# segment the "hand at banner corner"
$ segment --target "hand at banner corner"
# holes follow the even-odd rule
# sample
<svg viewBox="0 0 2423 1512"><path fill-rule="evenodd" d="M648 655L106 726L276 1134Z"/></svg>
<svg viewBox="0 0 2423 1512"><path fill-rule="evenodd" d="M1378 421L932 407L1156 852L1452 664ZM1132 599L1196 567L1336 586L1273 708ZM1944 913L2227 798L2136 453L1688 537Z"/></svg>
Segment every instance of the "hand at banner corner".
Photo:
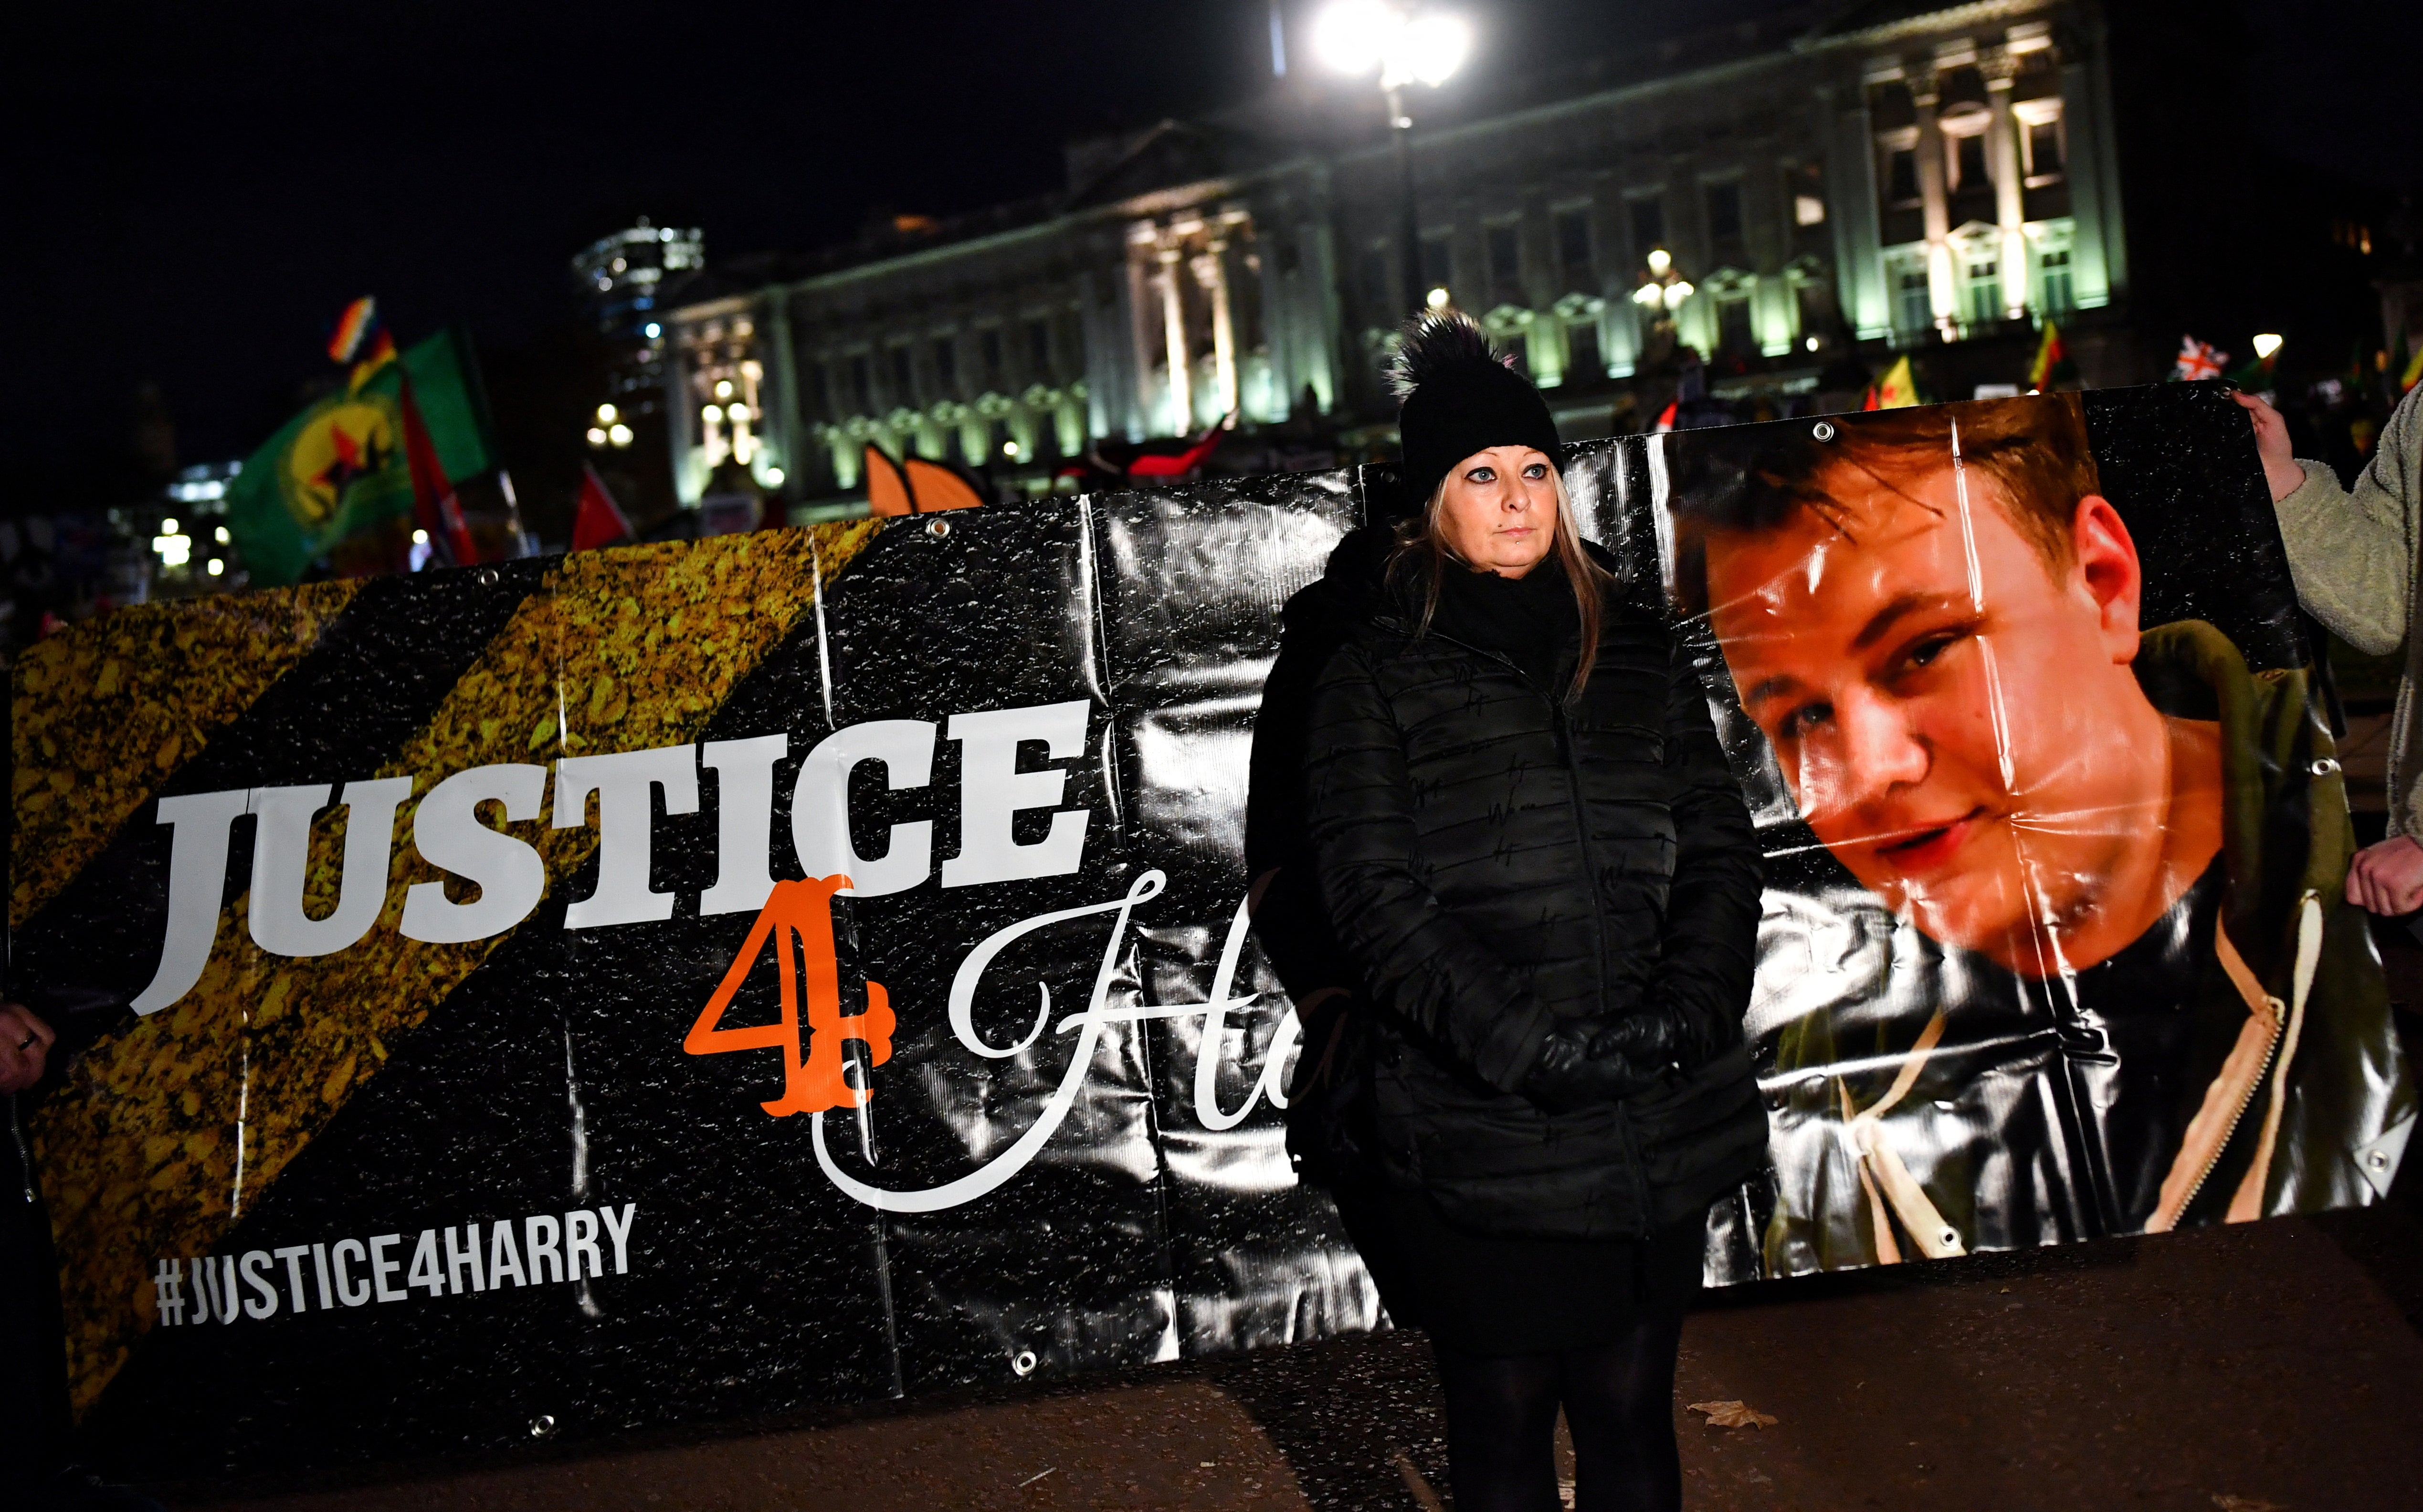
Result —
<svg viewBox="0 0 2423 1512"><path fill-rule="evenodd" d="M2258 450L2273 503L2278 504L2302 486L2306 477L2296 462L2285 420L2273 407L2260 397L2241 391L2233 396L2249 413L2255 431Z"/></svg>
<svg viewBox="0 0 2423 1512"><path fill-rule="evenodd" d="M18 1003L0 1003L0 1093L12 1094L28 1090L40 1080L45 1069L47 1051L55 1038L53 1030L38 1016Z"/></svg>
<svg viewBox="0 0 2423 1512"><path fill-rule="evenodd" d="M2377 914L2393 918L2423 909L2423 844L2411 836L2398 836L2358 851L2347 879L2348 901Z"/></svg>

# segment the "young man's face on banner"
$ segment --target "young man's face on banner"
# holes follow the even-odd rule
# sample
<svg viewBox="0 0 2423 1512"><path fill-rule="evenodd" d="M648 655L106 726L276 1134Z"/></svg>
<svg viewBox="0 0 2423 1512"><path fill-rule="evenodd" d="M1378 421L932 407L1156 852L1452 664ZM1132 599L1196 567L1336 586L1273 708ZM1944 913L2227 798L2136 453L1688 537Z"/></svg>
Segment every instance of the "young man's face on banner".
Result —
<svg viewBox="0 0 2423 1512"><path fill-rule="evenodd" d="M1712 622L1747 712L1766 735L1805 821L1859 881L1933 937L2037 976L2105 957L2135 937L2102 940L2094 915L2130 890L2158 887L2172 740L2129 669L2138 651L2141 574L2134 546L2115 510L2098 495L2077 499L2054 551L2020 531L2002 480L1978 466L1956 469L1947 452L1897 466L1832 463L1809 480L1824 505L1799 508L1770 530L1712 533L1705 557Z"/></svg>

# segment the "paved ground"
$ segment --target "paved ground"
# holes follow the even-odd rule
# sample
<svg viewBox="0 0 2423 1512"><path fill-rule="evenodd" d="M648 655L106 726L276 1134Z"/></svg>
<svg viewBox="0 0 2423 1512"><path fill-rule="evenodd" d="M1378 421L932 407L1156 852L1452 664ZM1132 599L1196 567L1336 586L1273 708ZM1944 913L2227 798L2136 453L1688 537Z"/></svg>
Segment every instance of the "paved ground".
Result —
<svg viewBox="0 0 2423 1512"><path fill-rule="evenodd" d="M1710 1296L1687 1331L1677 1400L1690 1506L1702 1512L1804 1512L1944 1505L2025 1512L2091 1508L2329 1512L2423 1506L2423 1223L2399 1210L2372 1210L1766 1285ZM1447 1499L1437 1395L1417 1334L1343 1340L983 1399L931 1403L779 1432L721 1434L616 1450L551 1450L517 1462L417 1467L376 1487L171 1488L170 1505L236 1512L382 1512L409 1507L487 1512L930 1508L1437 1509ZM1711 1428L1684 1404L1739 1399L1778 1420L1766 1428Z"/></svg>

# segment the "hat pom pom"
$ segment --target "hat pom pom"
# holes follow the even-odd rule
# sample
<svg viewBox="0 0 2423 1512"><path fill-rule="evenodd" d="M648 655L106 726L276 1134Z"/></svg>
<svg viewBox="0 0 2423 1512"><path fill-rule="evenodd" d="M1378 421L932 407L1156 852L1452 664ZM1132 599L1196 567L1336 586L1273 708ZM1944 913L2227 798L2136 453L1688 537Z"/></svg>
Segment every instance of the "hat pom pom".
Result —
<svg viewBox="0 0 2423 1512"><path fill-rule="evenodd" d="M1408 322L1402 329L1400 343L1385 372L1390 392L1402 402L1444 370L1471 363L1513 368L1513 354L1498 353L1480 325L1462 311L1429 311Z"/></svg>

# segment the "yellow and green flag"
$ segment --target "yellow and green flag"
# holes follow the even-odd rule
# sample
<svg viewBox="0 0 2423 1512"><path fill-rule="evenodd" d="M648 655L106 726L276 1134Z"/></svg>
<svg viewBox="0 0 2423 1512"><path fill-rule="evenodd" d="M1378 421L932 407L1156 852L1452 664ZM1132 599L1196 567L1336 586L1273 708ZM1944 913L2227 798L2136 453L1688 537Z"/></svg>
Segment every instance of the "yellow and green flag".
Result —
<svg viewBox="0 0 2423 1512"><path fill-rule="evenodd" d="M1864 411L1914 406L1923 402L1909 357L1904 354L1888 371L1882 380L1869 388L1862 405Z"/></svg>
<svg viewBox="0 0 2423 1512"><path fill-rule="evenodd" d="M257 587L297 583L310 564L348 539L411 517L416 500L407 459L402 397L406 377L447 478L462 480L485 472L494 465L488 417L467 338L450 329L358 375L348 386L315 402L287 424L250 458L229 490L229 525Z"/></svg>
<svg viewBox="0 0 2423 1512"><path fill-rule="evenodd" d="M2067 353L2058 324L2048 320L2044 325L2039 346L2031 365L2026 385L2027 389L2041 392L2060 383L2075 383L2079 380L2077 365Z"/></svg>

